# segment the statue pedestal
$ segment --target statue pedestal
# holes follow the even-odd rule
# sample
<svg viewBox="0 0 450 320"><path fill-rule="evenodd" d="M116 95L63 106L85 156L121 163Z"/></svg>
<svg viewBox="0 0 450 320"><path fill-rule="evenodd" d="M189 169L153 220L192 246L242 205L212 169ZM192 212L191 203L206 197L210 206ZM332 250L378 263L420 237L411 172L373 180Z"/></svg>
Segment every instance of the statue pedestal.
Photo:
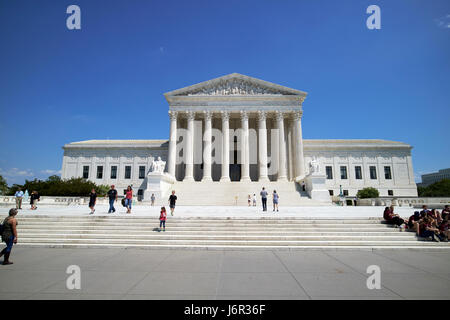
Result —
<svg viewBox="0 0 450 320"><path fill-rule="evenodd" d="M163 173L157 172L150 172L147 176L147 188L144 193L144 201L151 201L151 195L154 194L156 199L155 200L155 204L166 204L169 194L171 190L170 190L176 179L164 171Z"/></svg>
<svg viewBox="0 0 450 320"><path fill-rule="evenodd" d="M316 172L308 174L305 178L305 183L306 191L312 200L323 202L331 202L331 197L326 187L326 175Z"/></svg>

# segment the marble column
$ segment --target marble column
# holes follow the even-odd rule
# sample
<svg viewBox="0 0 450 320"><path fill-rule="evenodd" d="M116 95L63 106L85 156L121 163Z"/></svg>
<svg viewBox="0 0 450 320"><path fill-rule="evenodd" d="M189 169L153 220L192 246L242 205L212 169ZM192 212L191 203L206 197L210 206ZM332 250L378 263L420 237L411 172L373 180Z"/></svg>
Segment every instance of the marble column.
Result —
<svg viewBox="0 0 450 320"><path fill-rule="evenodd" d="M229 171L229 156L230 156L229 152L230 148L229 133L229 119L230 113L227 111L223 111L221 112L222 118L222 166L221 164L222 171L222 175L220 181L232 181L230 180Z"/></svg>
<svg viewBox="0 0 450 320"><path fill-rule="evenodd" d="M295 176L296 174L295 180L297 182L305 178L304 159L303 145L302 132L301 121L302 115L302 111L296 111L293 113L294 129L294 133L295 155Z"/></svg>
<svg viewBox="0 0 450 320"><path fill-rule="evenodd" d="M267 153L267 140L266 117L266 111L258 111L258 150L259 150L258 154L259 176L259 181L269 181L268 176L268 171L267 164L268 160Z"/></svg>
<svg viewBox="0 0 450 320"><path fill-rule="evenodd" d="M241 127L242 132L241 137L241 143L240 147L241 151L241 181L247 182L251 181L250 176L250 162L249 139L249 130L248 113L245 111L241 111Z"/></svg>
<svg viewBox="0 0 450 320"><path fill-rule="evenodd" d="M183 181L194 181L193 173L194 165L193 167L194 152L193 154L194 144L193 138L194 136L194 126L195 112L190 111L186 111L187 121L187 127L186 148L186 152L185 161L186 167L185 176Z"/></svg>
<svg viewBox="0 0 450 320"><path fill-rule="evenodd" d="M278 181L287 181L287 172L286 149L286 143L284 125L284 116L282 112L277 112L276 117L278 130L279 142L279 158L278 165L279 163L278 172Z"/></svg>
<svg viewBox="0 0 450 320"><path fill-rule="evenodd" d="M171 176L175 177L176 159L176 155L177 133L177 111L169 111L170 121L170 134L169 138L168 159L168 172Z"/></svg>
<svg viewBox="0 0 450 320"><path fill-rule="evenodd" d="M202 181L212 181L211 171L212 159L211 151L212 152L211 146L212 142L212 111L204 111L205 121L205 129L203 139L204 143L203 158L203 176Z"/></svg>

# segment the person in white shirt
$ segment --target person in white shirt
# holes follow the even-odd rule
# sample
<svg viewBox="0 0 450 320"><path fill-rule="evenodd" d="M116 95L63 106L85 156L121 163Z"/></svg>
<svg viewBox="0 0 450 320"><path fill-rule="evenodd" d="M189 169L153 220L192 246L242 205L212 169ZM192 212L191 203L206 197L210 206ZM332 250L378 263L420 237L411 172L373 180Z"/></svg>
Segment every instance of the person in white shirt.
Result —
<svg viewBox="0 0 450 320"><path fill-rule="evenodd" d="M16 209L22 209L21 206L22 206L22 202L24 194L23 192L20 188L16 191L15 195L16 207Z"/></svg>

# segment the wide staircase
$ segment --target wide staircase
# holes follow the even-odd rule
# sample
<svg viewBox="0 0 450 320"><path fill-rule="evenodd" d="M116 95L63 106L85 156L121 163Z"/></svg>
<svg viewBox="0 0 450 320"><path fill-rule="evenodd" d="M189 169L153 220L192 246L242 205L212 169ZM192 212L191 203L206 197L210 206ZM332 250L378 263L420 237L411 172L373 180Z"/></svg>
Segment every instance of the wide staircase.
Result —
<svg viewBox="0 0 450 320"><path fill-rule="evenodd" d="M270 206L272 199L272 193L275 189L280 197L280 205L285 206L313 206L330 205L331 199L329 203L324 203L312 200L307 196L306 192L301 191L299 184L292 182L200 182L181 182L177 181L171 188L175 191L178 199L177 204L184 205L207 205L222 206L239 205L243 206L247 205L248 195L256 194L258 201L260 200L260 192L264 186L269 195L268 203Z"/></svg>
<svg viewBox="0 0 450 320"><path fill-rule="evenodd" d="M157 217L83 216L44 216L35 215L20 217L18 229L20 246L32 246L78 248L166 248L233 249L255 249L282 248L286 249L327 248L425 248L429 249L450 248L449 244L443 242L419 241L412 232L400 231L396 228L382 223L380 219L337 219L275 218L193 218L169 217L165 232L159 232L159 222Z"/></svg>

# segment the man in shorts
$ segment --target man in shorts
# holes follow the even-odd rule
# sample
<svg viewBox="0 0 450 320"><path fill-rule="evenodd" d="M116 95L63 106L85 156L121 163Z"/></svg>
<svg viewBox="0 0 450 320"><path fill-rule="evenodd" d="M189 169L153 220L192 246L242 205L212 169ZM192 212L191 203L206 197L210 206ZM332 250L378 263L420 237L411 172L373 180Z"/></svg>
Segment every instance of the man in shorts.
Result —
<svg viewBox="0 0 450 320"><path fill-rule="evenodd" d="M175 197L175 192L173 189L172 193L169 198L169 205L171 212L172 217L173 215L173 213L175 208L177 197L176 195Z"/></svg>

